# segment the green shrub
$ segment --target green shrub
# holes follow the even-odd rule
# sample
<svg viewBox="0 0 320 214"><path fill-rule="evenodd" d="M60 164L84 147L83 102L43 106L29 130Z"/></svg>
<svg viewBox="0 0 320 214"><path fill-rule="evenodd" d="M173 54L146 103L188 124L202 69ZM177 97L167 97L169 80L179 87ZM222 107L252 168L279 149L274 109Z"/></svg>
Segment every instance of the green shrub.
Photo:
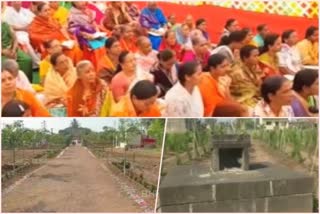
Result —
<svg viewBox="0 0 320 214"><path fill-rule="evenodd" d="M185 152L189 150L189 143L191 143L191 139L190 134L186 133L183 134L179 133L170 134L172 133L166 135L166 140L165 147L166 151L181 153Z"/></svg>

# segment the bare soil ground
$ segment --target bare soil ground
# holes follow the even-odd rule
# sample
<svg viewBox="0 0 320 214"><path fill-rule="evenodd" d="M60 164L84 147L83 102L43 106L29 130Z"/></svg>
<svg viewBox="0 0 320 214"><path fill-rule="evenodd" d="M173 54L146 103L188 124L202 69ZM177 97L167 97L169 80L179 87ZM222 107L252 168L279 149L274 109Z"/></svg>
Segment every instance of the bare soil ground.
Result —
<svg viewBox="0 0 320 214"><path fill-rule="evenodd" d="M30 150L16 150L15 155L15 161L18 163L22 162L26 160L29 160L39 155L43 154L48 150L44 149L38 149L32 150L28 149ZM8 164L13 164L13 150L2 150L1 155L2 161L1 159L1 164L2 166Z"/></svg>
<svg viewBox="0 0 320 214"><path fill-rule="evenodd" d="M143 174L144 178L154 185L157 185L159 172L160 162L161 153L146 149L133 149L133 150L126 152L126 160L129 161L132 166L134 171L140 174ZM124 159L124 151L122 150L115 150L113 151L107 151L106 155L110 153L109 158L110 158L116 161L120 161Z"/></svg>

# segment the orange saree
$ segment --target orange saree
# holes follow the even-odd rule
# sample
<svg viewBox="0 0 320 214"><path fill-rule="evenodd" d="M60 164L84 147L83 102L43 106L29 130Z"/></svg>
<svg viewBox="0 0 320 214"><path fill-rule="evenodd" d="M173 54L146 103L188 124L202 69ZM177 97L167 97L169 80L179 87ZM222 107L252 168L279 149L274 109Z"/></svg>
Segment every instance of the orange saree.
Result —
<svg viewBox="0 0 320 214"><path fill-rule="evenodd" d="M43 45L44 42L46 41L55 39L60 41L61 42L68 40L66 37L62 32L61 27L57 22L52 19L46 19L39 16L36 16L30 25L28 29L28 34L29 32L31 42L34 48L41 52L42 55L45 55L45 51ZM66 55L70 57L75 64L81 60L83 55L81 50L80 49L76 44L72 49L65 49L64 52Z"/></svg>
<svg viewBox="0 0 320 214"><path fill-rule="evenodd" d="M90 95L86 97L83 96L84 88L82 82L78 79L75 83L73 87L67 92L67 113L68 117L72 117L97 116L99 115L107 92L107 86L103 84L102 80L97 79L95 84L92 85L92 91Z"/></svg>
<svg viewBox="0 0 320 214"><path fill-rule="evenodd" d="M17 89L16 92L15 99L20 100L24 102L29 106L31 111L31 115L34 117L49 117L51 116L47 109L43 106L37 98L31 93L27 91L21 89Z"/></svg>
<svg viewBox="0 0 320 214"><path fill-rule="evenodd" d="M108 56L109 55L104 54L100 59L97 64L97 70L98 76L106 81L106 82L111 83L112 78L115 76L116 68L117 70L117 65L114 64Z"/></svg>
<svg viewBox="0 0 320 214"><path fill-rule="evenodd" d="M94 50L91 50L87 48L84 48L83 51L83 59L91 61L95 68L98 74L99 70L99 59L100 59L104 56L106 52L104 47Z"/></svg>
<svg viewBox="0 0 320 214"><path fill-rule="evenodd" d="M205 109L204 116L207 117L211 117L217 105L218 104L224 101L225 99L221 94L218 87L218 82L209 74L211 73L202 73L201 77L200 82L198 85L200 92L201 93L204 105L204 111Z"/></svg>
<svg viewBox="0 0 320 214"><path fill-rule="evenodd" d="M134 108L133 104L131 100L130 95L125 95L127 96L122 97L119 102L113 105L111 111L111 117L160 117L161 115L161 113L159 108L156 103L152 105L149 110L140 114L137 114Z"/></svg>
<svg viewBox="0 0 320 214"><path fill-rule="evenodd" d="M120 47L121 45L122 50L134 53L137 52L138 49L136 45L136 41L135 40L130 42L126 42L122 37L119 41L120 43Z"/></svg>
<svg viewBox="0 0 320 214"><path fill-rule="evenodd" d="M113 63L108 56L109 55L105 55L101 57L100 58L100 59L98 63L98 73L103 69L109 70L115 72L116 70L116 66L118 66L113 64Z"/></svg>

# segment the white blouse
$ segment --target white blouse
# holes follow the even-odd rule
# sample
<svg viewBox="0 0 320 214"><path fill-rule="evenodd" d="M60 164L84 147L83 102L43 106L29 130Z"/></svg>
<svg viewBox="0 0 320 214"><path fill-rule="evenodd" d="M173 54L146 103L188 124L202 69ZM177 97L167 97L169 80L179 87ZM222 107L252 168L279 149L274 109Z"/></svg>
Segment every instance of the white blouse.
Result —
<svg viewBox="0 0 320 214"><path fill-rule="evenodd" d="M204 106L201 94L200 93L199 89L196 85L191 94L181 85L179 81L166 93L165 98L166 106L165 115L163 116L170 117L203 117L204 115Z"/></svg>

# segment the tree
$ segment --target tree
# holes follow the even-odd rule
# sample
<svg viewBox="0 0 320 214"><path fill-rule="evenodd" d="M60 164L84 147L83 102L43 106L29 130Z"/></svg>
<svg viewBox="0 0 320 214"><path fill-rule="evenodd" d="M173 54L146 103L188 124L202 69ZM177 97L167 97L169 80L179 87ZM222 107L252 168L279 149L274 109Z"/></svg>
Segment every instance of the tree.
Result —
<svg viewBox="0 0 320 214"><path fill-rule="evenodd" d="M127 119L119 119L119 123L117 129L118 127L118 136L117 134L119 141L125 141L125 133L128 127L129 126L128 121Z"/></svg>
<svg viewBox="0 0 320 214"><path fill-rule="evenodd" d="M152 121L149 127L148 132L148 133L150 136L155 138L157 142L157 147L162 147L164 131L164 127L165 121L164 119L152 119Z"/></svg>
<svg viewBox="0 0 320 214"><path fill-rule="evenodd" d="M110 127L106 126L104 127L103 128L103 132L101 133L101 137L104 141L106 143L112 143L115 139L118 132L117 131L114 127Z"/></svg>
<svg viewBox="0 0 320 214"><path fill-rule="evenodd" d="M2 144L4 148L14 148L18 146L19 144L21 145L23 141L24 133L26 130L24 127L23 121L19 120L15 121L14 122L14 123L9 125L9 124L5 126L2 131Z"/></svg>
<svg viewBox="0 0 320 214"><path fill-rule="evenodd" d="M147 133L149 128L152 123L153 119L140 119L140 123L141 131L142 129L144 133L149 134Z"/></svg>

